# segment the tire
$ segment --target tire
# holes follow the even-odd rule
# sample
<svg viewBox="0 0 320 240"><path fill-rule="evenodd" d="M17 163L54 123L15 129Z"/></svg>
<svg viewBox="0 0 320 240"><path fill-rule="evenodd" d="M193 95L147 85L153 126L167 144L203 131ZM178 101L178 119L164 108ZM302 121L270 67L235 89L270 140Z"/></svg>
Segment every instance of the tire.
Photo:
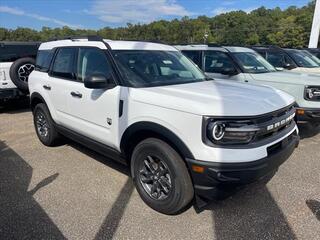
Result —
<svg viewBox="0 0 320 240"><path fill-rule="evenodd" d="M21 58L15 61L11 66L9 74L12 81L17 87L21 92L27 93L29 92L28 85L28 78L31 72L34 70L35 66L35 59L34 59L30 57L25 57L27 58Z"/></svg>
<svg viewBox="0 0 320 240"><path fill-rule="evenodd" d="M194 191L192 182L188 171L186 165L178 153L170 146L162 140L153 138L148 138L137 145L134 150L131 159L131 174L138 192L145 203L152 208L157 211L164 214L171 215L179 213L190 203L194 196ZM152 189L152 185L157 186L157 190L153 192ZM146 166L152 166L149 168ZM153 169L153 174L151 170Z"/></svg>
<svg viewBox="0 0 320 240"><path fill-rule="evenodd" d="M39 139L44 145L49 146L56 146L60 140L60 136L56 129L55 130L54 124L48 109L46 105L42 103L41 103L37 105L36 105L33 112L33 115L35 130Z"/></svg>

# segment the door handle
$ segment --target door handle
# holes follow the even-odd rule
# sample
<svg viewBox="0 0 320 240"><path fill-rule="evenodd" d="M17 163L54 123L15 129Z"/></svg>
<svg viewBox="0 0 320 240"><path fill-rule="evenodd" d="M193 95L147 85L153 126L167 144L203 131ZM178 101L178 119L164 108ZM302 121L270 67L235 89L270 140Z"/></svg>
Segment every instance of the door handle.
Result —
<svg viewBox="0 0 320 240"><path fill-rule="evenodd" d="M51 86L47 85L43 85L43 88L46 90L51 90Z"/></svg>
<svg viewBox="0 0 320 240"><path fill-rule="evenodd" d="M246 80L244 82L248 83L250 81Z"/></svg>
<svg viewBox="0 0 320 240"><path fill-rule="evenodd" d="M70 93L72 97L81 98L82 98L82 94L79 92L75 92L73 91Z"/></svg>

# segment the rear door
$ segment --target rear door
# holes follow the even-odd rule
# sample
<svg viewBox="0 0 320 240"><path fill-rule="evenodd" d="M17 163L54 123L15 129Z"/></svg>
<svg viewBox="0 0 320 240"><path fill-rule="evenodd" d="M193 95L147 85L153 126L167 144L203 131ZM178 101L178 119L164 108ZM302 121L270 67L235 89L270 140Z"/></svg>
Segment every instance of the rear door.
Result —
<svg viewBox="0 0 320 240"><path fill-rule="evenodd" d="M90 75L101 74L107 76L114 75L107 52L98 48L90 47L79 47L78 50L76 66L76 81L73 81L68 84L67 94L69 107L68 111L69 119L68 127L94 140L112 147L116 147L115 143L117 142L119 119L119 109L120 93L121 87L117 86L111 89L89 89L84 87L84 79Z"/></svg>
<svg viewBox="0 0 320 240"><path fill-rule="evenodd" d="M69 47L64 47L56 50L56 54L49 73L49 77L43 80L43 89L48 95L55 112L56 119L54 120L58 123L67 126L70 124L70 120L68 112L69 107L67 102L68 90L71 84L76 80L75 71L75 61L77 52L77 48Z"/></svg>

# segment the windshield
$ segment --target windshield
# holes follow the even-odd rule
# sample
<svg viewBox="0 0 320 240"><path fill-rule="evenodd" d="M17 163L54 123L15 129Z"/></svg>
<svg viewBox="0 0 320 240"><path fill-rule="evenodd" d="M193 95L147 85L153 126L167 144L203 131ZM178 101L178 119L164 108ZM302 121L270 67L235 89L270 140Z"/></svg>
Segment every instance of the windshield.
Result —
<svg viewBox="0 0 320 240"><path fill-rule="evenodd" d="M205 76L200 69L181 53L177 51L161 51L139 50L119 50L114 52L114 56L123 77L130 87L147 87L169 85L197 82L206 80Z"/></svg>
<svg viewBox="0 0 320 240"><path fill-rule="evenodd" d="M260 54L253 52L233 52L232 54L245 73L260 73L275 72L276 70L272 65L263 58Z"/></svg>
<svg viewBox="0 0 320 240"><path fill-rule="evenodd" d="M315 62L320 66L320 59L318 57L311 53L306 50L303 50L304 53L308 56Z"/></svg>
<svg viewBox="0 0 320 240"><path fill-rule="evenodd" d="M303 51L299 50L294 50L290 49L285 51L289 52L288 53L294 60L298 65L299 67L303 67L310 68L319 67L319 65L308 55Z"/></svg>

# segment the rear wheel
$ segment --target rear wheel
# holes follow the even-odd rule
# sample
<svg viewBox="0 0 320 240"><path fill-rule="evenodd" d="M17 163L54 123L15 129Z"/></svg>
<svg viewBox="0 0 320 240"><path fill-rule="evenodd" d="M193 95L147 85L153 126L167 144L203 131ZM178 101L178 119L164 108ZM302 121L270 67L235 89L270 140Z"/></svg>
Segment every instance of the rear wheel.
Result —
<svg viewBox="0 0 320 240"><path fill-rule="evenodd" d="M194 195L194 191L191 179L186 166L184 162L180 156L173 148L163 141L155 138L149 138L138 144L134 150L131 161L131 171L137 190L144 202L156 211L166 214L176 214L185 208L191 201Z"/></svg>
<svg viewBox="0 0 320 240"><path fill-rule="evenodd" d="M53 146L57 145L60 138L60 136L56 129L55 130L54 124L48 109L46 105L42 103L39 104L35 106L33 113L34 119L34 124L37 135L39 139L44 145L49 146Z"/></svg>

